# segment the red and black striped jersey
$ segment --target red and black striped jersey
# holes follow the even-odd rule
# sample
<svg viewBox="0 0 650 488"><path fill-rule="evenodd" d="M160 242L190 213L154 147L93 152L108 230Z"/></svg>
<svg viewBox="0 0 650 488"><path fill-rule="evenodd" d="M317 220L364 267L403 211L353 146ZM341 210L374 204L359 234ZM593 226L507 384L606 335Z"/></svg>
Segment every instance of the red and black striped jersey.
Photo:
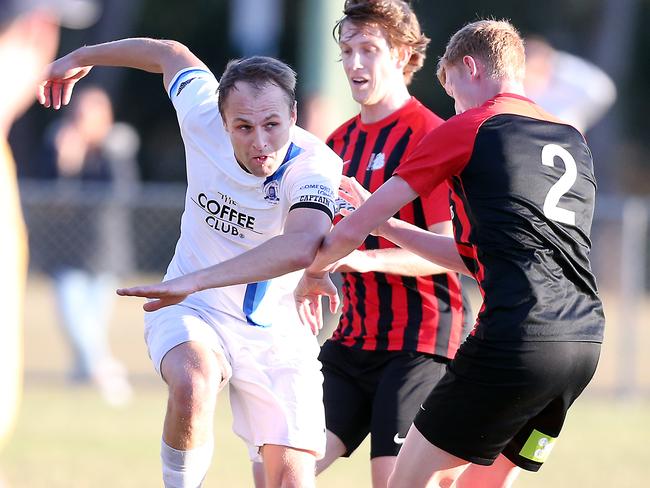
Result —
<svg viewBox="0 0 650 488"><path fill-rule="evenodd" d="M428 195L443 181L447 180L451 188L452 217L457 248L469 270L474 274L483 295L483 302L473 334L482 339L494 341L602 341L604 326L603 310L588 258L596 187L591 152L579 131L549 115L531 101L521 96L503 93L498 95L481 106L453 117L426 136L412 156L395 171L420 195Z"/></svg>
<svg viewBox="0 0 650 488"><path fill-rule="evenodd" d="M451 358L469 331L471 324L468 318L468 302L462 295L459 277L456 273L443 273L430 276L411 277L376 272L360 273L343 273L343 309L340 322L331 339L346 346L368 350L392 350L415 351ZM386 118L371 124L364 124L359 115L346 122L329 137L328 144L344 161L344 175L355 177L371 193L382 185L428 132L443 123L441 119L412 97L403 107ZM449 200L449 188L444 183L428 197L416 200L399 211L399 218L424 228L450 219ZM382 238L369 236L359 249L364 250L394 248L394 244Z"/></svg>

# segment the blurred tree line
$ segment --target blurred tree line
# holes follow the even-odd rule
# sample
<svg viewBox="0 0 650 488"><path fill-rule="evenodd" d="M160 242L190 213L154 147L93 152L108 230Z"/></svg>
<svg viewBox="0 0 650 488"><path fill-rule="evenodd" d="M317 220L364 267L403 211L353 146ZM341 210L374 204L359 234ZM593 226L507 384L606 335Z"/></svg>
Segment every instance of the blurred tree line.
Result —
<svg viewBox="0 0 650 488"><path fill-rule="evenodd" d="M453 105L435 79L435 66L449 36L466 22L486 17L511 19L524 35L537 34L546 37L554 47L587 58L603 68L616 82L619 96L615 106L601 122L589 132L588 137L594 151L601 187L608 191L650 193L650 161L646 156L650 150L650 143L644 117L650 109L646 80L650 79L650 30L643 27L650 21L650 0L548 0L544 2L523 2L519 0L503 0L450 2L418 0L412 2L426 33L431 39L426 63L413 82L412 93L440 115L446 117L453 115ZM79 46L130 36L176 39L187 45L219 75L228 59L242 55L231 39L229 18L236 0L97 0L103 4L104 12L97 25L82 31L63 31L60 52L64 54ZM116 119L133 124L141 134L143 142L139 158L143 179L153 181L180 181L184 179L183 149L174 112L158 76L131 70L96 68L92 74L92 80L108 89L116 105ZM276 55L296 68L300 79L304 72L299 60L306 58L299 50L310 30L304 23L307 8L314 3L307 0L276 0L280 24ZM10 136L24 177L37 174L40 143L45 129L58 115L35 105L17 125ZM314 0L340 3L342 10L343 0ZM248 15L262 15L254 8Z"/></svg>

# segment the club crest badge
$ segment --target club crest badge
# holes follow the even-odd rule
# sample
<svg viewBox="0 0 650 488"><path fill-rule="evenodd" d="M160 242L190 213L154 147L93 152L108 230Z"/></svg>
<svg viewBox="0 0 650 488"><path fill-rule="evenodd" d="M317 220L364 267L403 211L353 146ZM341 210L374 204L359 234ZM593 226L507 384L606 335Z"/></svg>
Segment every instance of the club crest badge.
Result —
<svg viewBox="0 0 650 488"><path fill-rule="evenodd" d="M264 186L263 190L264 194L264 199L269 202L276 205L279 201L279 185L277 181L274 180L267 182Z"/></svg>
<svg viewBox="0 0 650 488"><path fill-rule="evenodd" d="M380 152L381 153L373 153L370 158L370 161L367 167L368 171L372 171L383 168L386 162L384 153Z"/></svg>

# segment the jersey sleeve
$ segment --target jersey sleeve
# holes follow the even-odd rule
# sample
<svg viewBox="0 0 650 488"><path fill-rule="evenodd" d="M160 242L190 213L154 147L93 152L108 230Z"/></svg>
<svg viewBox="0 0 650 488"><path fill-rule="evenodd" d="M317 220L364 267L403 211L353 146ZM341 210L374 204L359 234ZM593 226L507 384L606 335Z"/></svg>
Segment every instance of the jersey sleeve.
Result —
<svg viewBox="0 0 650 488"><path fill-rule="evenodd" d="M218 82L215 76L209 71L203 68L184 68L175 75L169 84L168 89L168 94L176 111L179 124L182 127L185 120L190 112L198 112L202 109L217 110L217 94Z"/></svg>
<svg viewBox="0 0 650 488"><path fill-rule="evenodd" d="M447 183L443 181L426 197L421 197L427 228L438 223L450 220L451 216L449 197L449 187Z"/></svg>
<svg viewBox="0 0 650 488"><path fill-rule="evenodd" d="M443 182L434 189L428 197L421 197L422 207L427 228L438 223L450 220L451 216L449 201L449 188L447 183ZM442 125L445 121L434 113L428 110L422 110L423 121L419 130L424 133L420 138Z"/></svg>
<svg viewBox="0 0 650 488"><path fill-rule="evenodd" d="M341 178L342 162L333 152L320 158L316 156L310 156L299 164L293 165L292 170L287 174L288 178L286 189L290 205L290 210L298 208L311 208L323 211L332 221L337 211L336 201Z"/></svg>
<svg viewBox="0 0 650 488"><path fill-rule="evenodd" d="M470 111L453 117L423 137L418 145L409 156L396 170L394 174L404 179L421 197L428 199L434 190L442 192L443 189L438 188L447 178L460 173L469 160L474 145L474 141L481 119Z"/></svg>

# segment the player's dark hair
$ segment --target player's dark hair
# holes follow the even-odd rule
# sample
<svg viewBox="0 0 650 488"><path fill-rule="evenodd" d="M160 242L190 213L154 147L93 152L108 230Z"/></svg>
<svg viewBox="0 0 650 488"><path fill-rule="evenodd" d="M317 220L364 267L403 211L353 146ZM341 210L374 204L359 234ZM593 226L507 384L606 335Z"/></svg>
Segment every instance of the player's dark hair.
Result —
<svg viewBox="0 0 650 488"><path fill-rule="evenodd" d="M333 29L333 36L337 43L340 42L342 24L348 21L357 26L375 25L383 31L390 47L411 47L411 56L404 70L404 77L406 84L410 83L414 75L423 65L426 55L426 50L430 40L421 31L419 21L407 1L400 0L346 0L344 6L343 17L337 21Z"/></svg>
<svg viewBox="0 0 650 488"><path fill-rule="evenodd" d="M227 65L219 83L218 94L218 108L223 117L225 104L230 93L236 89L236 82L246 82L259 91L269 84L278 86L285 93L290 111L294 109L296 96L295 92L296 80L296 72L286 64L274 58L262 56L253 56L248 58L231 60Z"/></svg>

